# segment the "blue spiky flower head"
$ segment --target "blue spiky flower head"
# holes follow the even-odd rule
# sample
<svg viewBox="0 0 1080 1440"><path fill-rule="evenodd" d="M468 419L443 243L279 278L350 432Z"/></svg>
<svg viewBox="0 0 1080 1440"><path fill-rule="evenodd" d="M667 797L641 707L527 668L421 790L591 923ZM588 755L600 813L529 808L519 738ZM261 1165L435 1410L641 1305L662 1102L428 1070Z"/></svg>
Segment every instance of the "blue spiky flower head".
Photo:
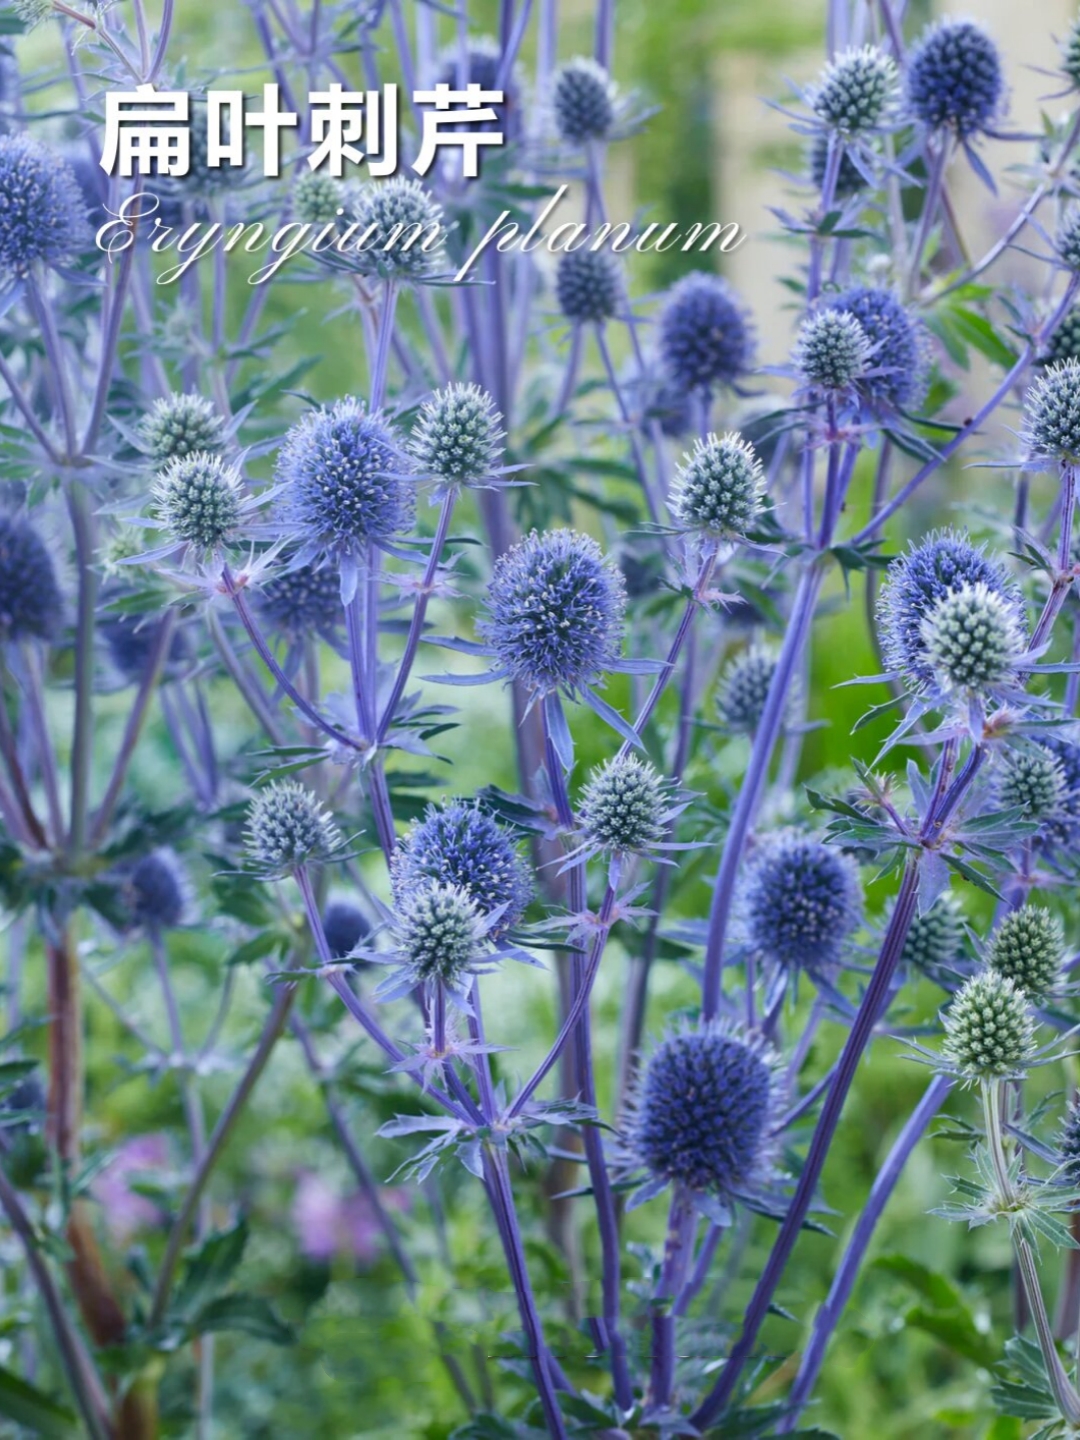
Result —
<svg viewBox="0 0 1080 1440"><path fill-rule="evenodd" d="M847 138L876 130L889 116L897 92L897 70L892 58L876 46L868 45L846 50L836 56L825 69L812 97L814 112L825 124Z"/></svg>
<svg viewBox="0 0 1080 1440"><path fill-rule="evenodd" d="M441 51L435 80L457 90L462 85L477 84L483 91L503 91L503 102L492 102L490 107L496 111L496 119L489 121L472 121L469 127L478 131L498 131L507 143L519 139L523 124L523 77L519 66L515 65L508 74L503 74L503 47L495 36L479 34L468 37L463 64L460 41L453 41Z"/></svg>
<svg viewBox="0 0 1080 1440"><path fill-rule="evenodd" d="M1080 205L1071 205L1063 213L1055 235L1055 249L1062 264L1073 273L1080 271Z"/></svg>
<svg viewBox="0 0 1080 1440"><path fill-rule="evenodd" d="M424 817L405 833L391 859L391 881L394 898L400 902L409 891L435 880L467 891L485 917L499 910L498 929L505 931L516 926L533 894L529 869L506 830L475 802L455 801L446 805L429 807Z"/></svg>
<svg viewBox="0 0 1080 1440"><path fill-rule="evenodd" d="M303 564L285 570L264 584L256 594L259 611L273 629L293 641L300 641L312 635L329 636L341 625L342 607L339 578L331 568L315 564Z"/></svg>
<svg viewBox="0 0 1080 1440"><path fill-rule="evenodd" d="M555 73L552 84L551 104L557 130L561 138L570 144L578 145L594 140L602 140L608 135L615 121L615 90L608 72L592 58L576 57L563 64Z"/></svg>
<svg viewBox="0 0 1080 1440"><path fill-rule="evenodd" d="M775 648L755 643L732 657L721 671L716 692L716 705L719 718L726 727L734 732L751 734L758 728L777 665L777 653Z"/></svg>
<svg viewBox="0 0 1080 1440"><path fill-rule="evenodd" d="M359 227L361 248L357 253L359 273L405 283L417 283L432 276L443 262L446 229L442 207L425 187L416 180L396 176L370 182L360 188L355 202L353 219Z"/></svg>
<svg viewBox="0 0 1080 1440"><path fill-rule="evenodd" d="M35 530L25 522L0 515L0 641L52 640L59 628L62 606L61 596L52 559L45 544Z"/></svg>
<svg viewBox="0 0 1080 1440"><path fill-rule="evenodd" d="M243 496L240 472L217 455L198 451L171 459L157 474L152 489L158 519L173 540L204 552L215 551L233 541L241 522Z"/></svg>
<svg viewBox="0 0 1080 1440"><path fill-rule="evenodd" d="M1067 360L1080 361L1080 305L1072 307L1061 320L1050 339L1043 360L1043 364L1051 366Z"/></svg>
<svg viewBox="0 0 1080 1440"><path fill-rule="evenodd" d="M72 167L59 154L24 133L0 135L0 274L21 275L35 264L57 265L71 258L88 239L87 206Z"/></svg>
<svg viewBox="0 0 1080 1440"><path fill-rule="evenodd" d="M1072 23L1061 47L1061 69L1070 81L1073 87L1080 89L1080 17Z"/></svg>
<svg viewBox="0 0 1080 1440"><path fill-rule="evenodd" d="M650 763L627 753L618 755L594 770L582 794L578 808L578 820L586 845L622 856L642 853L662 841L666 832L669 813L669 796L662 778Z"/></svg>
<svg viewBox="0 0 1080 1440"><path fill-rule="evenodd" d="M97 628L107 648L110 659L121 675L128 681L136 681L144 676L158 648L165 619L158 614L134 613L121 609L108 610L99 618ZM173 666L184 660L188 653L186 640L182 630L176 629L173 634L165 661L165 674ZM102 601L105 605L117 598L118 592L114 589L106 589L102 596Z"/></svg>
<svg viewBox="0 0 1080 1440"><path fill-rule="evenodd" d="M348 198L341 181L325 173L306 169L296 180L292 198L295 215L299 223L323 226L336 223L343 219L343 212Z"/></svg>
<svg viewBox="0 0 1080 1440"><path fill-rule="evenodd" d="M1039 743L1060 763L1064 780L1064 788L1057 811L1041 820L1036 842L1040 849L1047 850L1062 858L1072 851L1080 831L1080 746L1073 737L1066 735L1046 734Z"/></svg>
<svg viewBox="0 0 1080 1440"><path fill-rule="evenodd" d="M745 537L760 514L764 489L762 466L752 446L734 431L720 436L713 434L696 441L693 451L684 456L676 471L671 498L672 513L682 527L711 537L728 539Z"/></svg>
<svg viewBox="0 0 1080 1440"><path fill-rule="evenodd" d="M669 292L660 317L660 354L666 373L676 385L686 389L713 391L718 387L734 385L751 367L753 356L753 338L747 313L729 285L719 277L705 272L692 272L677 282Z"/></svg>
<svg viewBox="0 0 1080 1440"><path fill-rule="evenodd" d="M771 1175L774 1159L770 1136L776 1118L777 1090L773 1057L761 1040L720 1021L695 1029L679 1028L660 1041L642 1071L630 1110L625 1140L627 1166L644 1170L649 1178L641 1198L648 1198L670 1183L693 1194L713 1196L729 1203L757 1190Z"/></svg>
<svg viewBox="0 0 1080 1440"><path fill-rule="evenodd" d="M158 930L174 928L182 923L189 903L190 886L185 872L174 852L167 849L158 849L146 855L136 863L128 878L127 889L133 919L139 925Z"/></svg>
<svg viewBox="0 0 1080 1440"><path fill-rule="evenodd" d="M747 867L740 907L748 943L766 960L791 969L819 972L835 965L841 957L845 941L860 923L861 893L856 865L848 855L827 845L813 835L790 829L767 835L756 848Z"/></svg>
<svg viewBox="0 0 1080 1440"><path fill-rule="evenodd" d="M1070 1106L1060 1135L1058 1147L1062 1166L1064 1180L1075 1187L1080 1187L1080 1101L1074 1101Z"/></svg>
<svg viewBox="0 0 1080 1440"><path fill-rule="evenodd" d="M1062 808L1066 793L1066 775L1060 758L1043 745L1034 744L1023 749L1011 750L1004 755L997 787L998 799L1003 808L1019 810L1025 819L1041 822L1056 816Z"/></svg>
<svg viewBox="0 0 1080 1440"><path fill-rule="evenodd" d="M856 285L830 301L831 308L851 315L860 325L873 354L873 367L858 382L858 389L871 407L878 409L907 409L918 404L924 394L926 374L924 334L899 298L889 289Z"/></svg>
<svg viewBox="0 0 1080 1440"><path fill-rule="evenodd" d="M867 188L867 180L845 150L841 157L834 193L837 200L847 199ZM826 176L829 152L829 135L819 131L810 145L808 160L809 178L815 190L822 192Z"/></svg>
<svg viewBox="0 0 1080 1440"><path fill-rule="evenodd" d="M333 900L327 905L322 917L323 930L331 956L335 959L343 959L351 955L356 948L370 933L370 925L362 910L354 904L341 900Z"/></svg>
<svg viewBox="0 0 1080 1440"><path fill-rule="evenodd" d="M902 962L931 977L937 972L954 966L962 950L964 939L964 926L962 912L951 891L946 891L927 908L914 915L908 928L901 957Z"/></svg>
<svg viewBox="0 0 1080 1440"><path fill-rule="evenodd" d="M309 411L287 433L277 459L276 480L282 488L282 522L305 547L314 544L333 555L353 554L367 542L383 542L407 528L412 516L412 493L407 477L407 463L397 434L380 415L369 413L362 403L349 396L328 407Z"/></svg>
<svg viewBox="0 0 1080 1440"><path fill-rule="evenodd" d="M555 287L558 304L563 315L574 324L602 323L618 314L624 299L623 281L620 263L614 255L602 249L585 248L567 252L560 256L556 272Z"/></svg>
<svg viewBox="0 0 1080 1440"><path fill-rule="evenodd" d="M1024 437L1035 456L1076 464L1080 459L1080 360L1066 359L1045 369L1026 393Z"/></svg>
<svg viewBox="0 0 1080 1440"><path fill-rule="evenodd" d="M211 401L197 394L172 394L156 400L139 426L139 436L152 460L159 468L174 459L188 456L195 452L215 453L221 450L224 442L224 422Z"/></svg>
<svg viewBox="0 0 1080 1440"><path fill-rule="evenodd" d="M942 692L986 692L1005 683L1013 672L1024 650L1024 635L1013 608L1007 600L980 581L951 592L938 601L922 621L921 636L927 663L932 673L936 687Z"/></svg>
<svg viewBox="0 0 1080 1440"><path fill-rule="evenodd" d="M497 560L488 589L489 618L479 628L507 673L541 695L563 688L571 692L591 684L619 661L625 606L625 587L618 569L607 562L595 540L567 528L544 533L532 532Z"/></svg>
<svg viewBox="0 0 1080 1440"><path fill-rule="evenodd" d="M928 28L910 53L906 73L906 105L910 113L930 130L952 129L962 139L990 127L1003 108L1004 83L998 47L981 26L969 20L948 19Z"/></svg>
<svg viewBox="0 0 1080 1440"><path fill-rule="evenodd" d="M969 1080L996 1080L1020 1076L1035 1054L1034 1022L1027 996L1011 978L986 967L970 978L956 995L943 1018L945 1033L944 1054L957 1073Z"/></svg>
<svg viewBox="0 0 1080 1440"><path fill-rule="evenodd" d="M923 620L946 595L967 585L982 584L1002 598L1021 622L1023 613L1023 595L1002 564L960 532L942 531L930 534L891 563L879 599L877 613L883 658L889 670L902 674L913 687L927 687L934 681L922 628Z"/></svg>
<svg viewBox="0 0 1080 1440"><path fill-rule="evenodd" d="M442 486L475 485L488 481L501 462L503 434L500 416L490 395L475 384L454 383L437 392L423 405L410 438L410 450L419 476L437 480Z"/></svg>
<svg viewBox="0 0 1080 1440"><path fill-rule="evenodd" d="M322 861L330 857L340 844L340 836L334 821L316 794L298 781L290 779L272 782L258 792L249 806L245 837L247 851L261 872L271 876L283 875L301 866Z"/></svg>
<svg viewBox="0 0 1080 1440"><path fill-rule="evenodd" d="M488 929L476 901L464 888L436 881L430 881L406 891L399 903L394 922L394 935L399 961L412 979L419 984L441 983L449 989L461 991L465 977L484 952Z"/></svg>
<svg viewBox="0 0 1080 1440"><path fill-rule="evenodd" d="M858 318L850 312L837 309L823 309L813 314L802 325L794 348L793 359L796 368L806 383L826 392L838 392L847 389L863 378L871 362L871 346Z"/></svg>
<svg viewBox="0 0 1080 1440"><path fill-rule="evenodd" d="M1065 942L1061 922L1047 908L1028 904L1006 914L994 928L986 948L985 961L990 970L1008 978L1034 1002L1041 1001L1051 994L1059 982L1065 958Z"/></svg>

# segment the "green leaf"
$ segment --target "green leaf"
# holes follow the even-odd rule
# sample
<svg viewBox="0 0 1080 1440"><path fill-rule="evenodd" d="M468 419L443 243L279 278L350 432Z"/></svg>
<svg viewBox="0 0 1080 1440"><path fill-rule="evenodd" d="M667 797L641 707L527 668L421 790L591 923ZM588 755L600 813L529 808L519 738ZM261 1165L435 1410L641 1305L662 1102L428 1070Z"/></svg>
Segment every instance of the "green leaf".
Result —
<svg viewBox="0 0 1080 1440"><path fill-rule="evenodd" d="M210 1234L197 1249L189 1253L188 1263L173 1306L174 1313L186 1320L213 1299L230 1281L242 1258L249 1234L247 1223L242 1219L229 1230Z"/></svg>
<svg viewBox="0 0 1080 1440"><path fill-rule="evenodd" d="M940 1309L952 1309L960 1306L962 1302L960 1294L946 1278L921 1263L899 1254L881 1256L872 1267L887 1272L902 1280L933 1306Z"/></svg>
<svg viewBox="0 0 1080 1440"><path fill-rule="evenodd" d="M75 1437L79 1433L73 1413L4 1367L0 1367L0 1415L39 1436L54 1437Z"/></svg>
<svg viewBox="0 0 1080 1440"><path fill-rule="evenodd" d="M246 1294L218 1296L202 1308L192 1321L192 1328L198 1333L222 1331L238 1331L273 1344L286 1345L294 1343L295 1337L293 1330L279 1318L265 1298Z"/></svg>

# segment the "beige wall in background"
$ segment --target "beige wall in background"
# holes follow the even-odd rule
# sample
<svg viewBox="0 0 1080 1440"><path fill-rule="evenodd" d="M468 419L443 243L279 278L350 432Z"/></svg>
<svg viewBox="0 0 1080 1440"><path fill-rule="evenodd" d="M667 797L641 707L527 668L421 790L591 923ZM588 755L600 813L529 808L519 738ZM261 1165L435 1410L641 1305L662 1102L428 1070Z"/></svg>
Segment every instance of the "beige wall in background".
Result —
<svg viewBox="0 0 1080 1440"><path fill-rule="evenodd" d="M763 362L776 364L786 356L795 320L792 295L774 277L789 269L795 252L777 237L778 224L768 207L793 203L774 172L779 156L793 139L784 117L761 102L765 99L787 100L786 76L803 85L811 83L821 66L821 53L810 52L781 61L744 52L716 55L715 74L719 104L719 135L714 160L717 171L717 193L723 196L723 220L737 220L750 236L738 253L726 260L726 273L751 303L758 321ZM1001 45L1010 95L1006 128L1035 133L1041 128L1041 111L1062 112L1069 102L1044 98L1062 87L1050 76L1035 71L1055 68L1058 39L1077 15L1076 0L959 0L937 6L938 14L953 14L983 22ZM1031 146L987 141L983 152L991 171L1000 182L996 201L971 175L962 159L953 164L950 184L964 231L977 248L985 248L1002 227L995 222L1014 213L1020 193L1003 170L1031 153ZM995 278L1019 275L1023 259L1009 259L995 271Z"/></svg>

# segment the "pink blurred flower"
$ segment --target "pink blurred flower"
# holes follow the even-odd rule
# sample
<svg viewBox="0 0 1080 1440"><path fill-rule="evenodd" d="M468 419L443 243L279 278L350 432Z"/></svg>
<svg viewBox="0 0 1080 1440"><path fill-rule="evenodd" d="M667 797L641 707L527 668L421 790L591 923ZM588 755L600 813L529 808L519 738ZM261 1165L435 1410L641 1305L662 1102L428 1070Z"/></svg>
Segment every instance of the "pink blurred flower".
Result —
<svg viewBox="0 0 1080 1440"><path fill-rule="evenodd" d="M168 1143L165 1134L154 1133L135 1137L122 1145L108 1166L93 1182L92 1192L101 1207L105 1223L113 1238L120 1245L126 1244L141 1230L160 1224L164 1218L162 1210L155 1202L131 1189L131 1183L135 1178L168 1167Z"/></svg>
<svg viewBox="0 0 1080 1440"><path fill-rule="evenodd" d="M366 1263L374 1261L381 1248L382 1232L378 1219L368 1199L360 1192L342 1195L322 1177L311 1171L304 1171L299 1175L292 1208L293 1223L302 1254L314 1260L327 1261L335 1257L348 1257ZM408 1194L399 1188L381 1192L382 1201L387 1210L401 1211L408 1207Z"/></svg>

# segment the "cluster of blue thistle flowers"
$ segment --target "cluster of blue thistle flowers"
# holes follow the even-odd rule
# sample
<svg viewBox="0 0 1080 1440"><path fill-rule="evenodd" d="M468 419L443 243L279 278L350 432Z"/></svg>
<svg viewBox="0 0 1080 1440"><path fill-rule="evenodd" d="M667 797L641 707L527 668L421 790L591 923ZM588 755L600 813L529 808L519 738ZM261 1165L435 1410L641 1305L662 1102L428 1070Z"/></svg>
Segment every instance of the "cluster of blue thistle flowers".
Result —
<svg viewBox="0 0 1080 1440"><path fill-rule="evenodd" d="M0 269L29 315L45 298L65 320L23 347L5 320L4 382L14 386L19 486L50 491L45 519L0 518L0 633L6 677L0 740L1 898L42 915L51 999L72 912L100 912L100 934L153 957L171 1025L170 964L220 899L220 931L246 930L236 956L283 986L236 1094L241 1107L287 1018L339 1134L347 1123L317 1053L331 1028L354 1022L413 1112L385 1125L381 1140L407 1140L433 1210L459 1200L437 1169L453 1158L480 1181L513 1286L543 1427L561 1440L581 1382L550 1350L526 1231L571 1154L582 1162L603 1274L602 1351L604 1431L765 1433L778 1415L757 1412L745 1370L816 1195L848 1092L903 985L946 991L938 1068L988 1096L980 1174L1020 1170L994 1126L994 1104L1039 1061L1038 1027L1067 1005L1080 786L1075 659L1061 658L1057 617L1077 618L1071 534L1080 446L1080 219L1048 141L1045 188L1008 236L1015 241L1045 197L1060 202L1049 289L1010 305L1008 333L977 282L996 258L969 264L944 176L954 151L995 130L1006 107L1002 53L977 23L936 23L914 42L839 47L795 118L815 193L804 215L776 214L807 255L786 365L761 370L752 314L724 272L690 270L641 319L636 260L581 246L519 285L511 261L492 254L481 284L445 285L460 246L504 194L529 207L559 164L576 167L590 214L605 214L603 155L633 128L601 23L596 57L543 58L535 107L521 76L517 28L493 42L422 16L423 68L446 82L503 88L508 147L473 191L453 164L357 186L302 169L281 188L290 218L371 228L376 245L304 278L334 286L364 318L369 388L310 407L290 427L246 369L265 360L256 303L235 346L184 304L165 324L136 266L133 312L153 354L143 375L115 322L90 336L92 301L70 299L92 203L64 158L22 133L0 135ZM840 574L876 597L877 639L902 720L875 765L836 788L810 773L821 700L810 648L843 599ZM1030 383L1023 404L1011 557L947 529L903 545L881 534L916 488ZM768 1212L780 1225L721 1368L676 1367L676 1341L736 1207ZM890 1159L855 1227L782 1419L794 1427L806 1399L900 1162ZM498 703L511 719L518 788L453 799L443 764L493 721ZM168 734L195 800L158 813L125 773L146 725ZM176 218L223 213L238 202L208 160L205 106L195 104L192 175L167 189ZM170 543L139 558L96 542L133 471L148 483L150 519ZM357 41L371 67L381 10L349 19L316 5L304 79L326 75L335 43ZM129 685L113 773L89 786L95 692L117 687ZM965 380L953 362L970 338L1006 375L991 405L942 407ZM178 1203L145 1336L172 1335L171 1274L200 1207ZM526 986L486 978L505 957L539 963L558 974L555 1026ZM595 985L622 1004L621 1069L608 1086ZM648 987L670 945L684 962L677 983L701 987L682 1019L661 1012L673 990ZM507 691L458 722L437 684L493 680ZM155 1065L174 1068L190 1112L199 1069L176 1025ZM1074 1108L1053 1140L1030 1149L1076 1172L1080 1125ZM295 48L277 8L254 2L278 74ZM435 645L490 664L481 674L422 674ZM823 1078L814 1041L823 1017L843 1031L835 1068ZM1000 909L989 927L955 897L962 884L993 892ZM226 676L247 705L258 740L215 706ZM626 1355L630 1316L653 1331L648 1373ZM537 1068L499 1053L524 1012ZM184 854L200 849L218 868L195 903ZM44 744L42 717L73 711L71 744ZM344 1148L363 1189L366 1114ZM632 1211L668 1191L667 1229L659 1206L623 1226L621 1188ZM184 589L175 611L153 608L161 578ZM1059 62L1074 87L1080 75L1075 27ZM792 395L756 394L775 372L795 381ZM328 1006L311 1004L300 978L331 987ZM870 875L899 891L875 910ZM378 248L399 229L418 232L409 247ZM72 687L74 704L45 704L44 691ZM194 1124L192 1167L212 1161ZM72 560L53 540L72 517ZM91 1413L89 1434L122 1428Z"/></svg>

